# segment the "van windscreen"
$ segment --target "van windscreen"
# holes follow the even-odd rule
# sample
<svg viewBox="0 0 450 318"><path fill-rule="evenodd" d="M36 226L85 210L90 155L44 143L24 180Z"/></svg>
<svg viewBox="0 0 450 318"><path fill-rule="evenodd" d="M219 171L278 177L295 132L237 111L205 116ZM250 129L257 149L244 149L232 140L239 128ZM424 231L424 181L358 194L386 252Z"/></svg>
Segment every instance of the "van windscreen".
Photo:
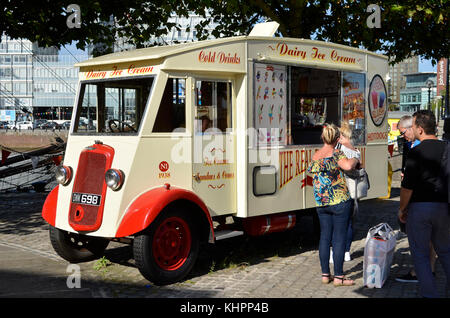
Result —
<svg viewBox="0 0 450 318"><path fill-rule="evenodd" d="M120 80L113 80L89 82L85 82L81 84L76 117L74 124L74 132L79 133L120 134L136 134L139 130L145 109L151 90L154 78L152 77L144 78L131 78Z"/></svg>

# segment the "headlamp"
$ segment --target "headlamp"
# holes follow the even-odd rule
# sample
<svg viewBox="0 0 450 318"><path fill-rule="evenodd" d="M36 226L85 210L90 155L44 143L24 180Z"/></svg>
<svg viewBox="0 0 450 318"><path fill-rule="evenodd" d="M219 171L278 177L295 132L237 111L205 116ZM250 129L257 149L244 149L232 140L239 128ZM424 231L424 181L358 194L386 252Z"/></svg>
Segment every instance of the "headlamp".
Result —
<svg viewBox="0 0 450 318"><path fill-rule="evenodd" d="M72 175L72 168L67 166L61 165L56 168L55 175L56 181L60 184L65 186L66 185L69 183L70 183Z"/></svg>
<svg viewBox="0 0 450 318"><path fill-rule="evenodd" d="M106 185L114 191L116 191L120 189L123 184L124 180L124 172L119 169L110 169L106 171L105 176L105 181Z"/></svg>

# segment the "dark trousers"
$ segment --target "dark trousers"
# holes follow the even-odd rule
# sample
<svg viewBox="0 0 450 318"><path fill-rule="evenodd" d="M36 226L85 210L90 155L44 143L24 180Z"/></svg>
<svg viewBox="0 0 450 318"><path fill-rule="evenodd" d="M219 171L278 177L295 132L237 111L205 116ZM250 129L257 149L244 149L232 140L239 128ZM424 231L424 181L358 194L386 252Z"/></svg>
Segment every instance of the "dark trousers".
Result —
<svg viewBox="0 0 450 318"><path fill-rule="evenodd" d="M347 234L346 244L345 248L345 252L350 252L351 245L353 240L353 234L354 236L353 229L353 219L352 215L351 215L349 219ZM354 209L355 204L354 199L351 199L351 205L350 209L352 214Z"/></svg>
<svg viewBox="0 0 450 318"><path fill-rule="evenodd" d="M335 205L321 207L317 207L317 211L320 224L319 258L323 275L330 273L329 261L330 253L330 246L333 246L333 254L334 276L343 276L343 267L345 248L347 240L348 223L352 212L351 207L351 200L348 200L339 204Z"/></svg>
<svg viewBox="0 0 450 318"><path fill-rule="evenodd" d="M450 217L447 203L431 202L413 202L409 204L406 227L410 249L419 283L420 292L423 297L438 297L436 285L434 277L432 273L430 261L430 242L432 242L434 248L444 269L447 280L447 284L450 288Z"/></svg>

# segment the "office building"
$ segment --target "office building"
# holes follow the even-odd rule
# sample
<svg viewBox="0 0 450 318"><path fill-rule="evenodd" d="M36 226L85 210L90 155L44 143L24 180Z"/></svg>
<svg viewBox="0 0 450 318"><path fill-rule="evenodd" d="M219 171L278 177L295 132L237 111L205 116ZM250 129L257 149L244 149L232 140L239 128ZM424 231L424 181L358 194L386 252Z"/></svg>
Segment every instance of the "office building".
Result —
<svg viewBox="0 0 450 318"><path fill-rule="evenodd" d="M41 48L33 43L33 112L34 118L41 118L51 120L70 120L71 118L74 101L76 95L78 78L78 69L73 66L77 62L88 58L87 54L83 55L74 55L65 49L59 50L56 48Z"/></svg>
<svg viewBox="0 0 450 318"><path fill-rule="evenodd" d="M32 89L33 78L32 43L27 40L14 40L2 34L0 40L0 121L13 121L27 118L31 116L32 109L33 87ZM20 114L20 118L16 118L16 114Z"/></svg>
<svg viewBox="0 0 450 318"><path fill-rule="evenodd" d="M400 111L412 112L416 111L420 109L428 109L428 101L432 102L436 95L436 88L437 76L436 72L424 72L420 73L405 74L405 81L406 83L405 88L400 91ZM428 81L432 81L432 85L429 89L428 85Z"/></svg>
<svg viewBox="0 0 450 318"><path fill-rule="evenodd" d="M42 48L27 40L13 39L3 34L0 43L0 120L15 121L29 119L70 120L77 90L78 68L72 67L75 63L87 59L90 55L92 48L85 54L75 55L64 48L60 50L56 48ZM149 41L149 45L154 43L168 45L187 42L196 41L197 37L195 27L203 18L199 15L193 14L186 18L172 15L168 22L176 23L180 26L179 30L174 27L168 34ZM135 49L132 45L128 44L125 39L119 37L114 46L114 52ZM209 31L213 31L214 25L206 26Z"/></svg>
<svg viewBox="0 0 450 318"><path fill-rule="evenodd" d="M390 104L400 105L400 90L406 88L406 78L403 76L406 74L417 73L419 69L419 57L413 56L393 65L389 65L389 74L390 80L388 83L388 89L390 97Z"/></svg>
<svg viewBox="0 0 450 318"><path fill-rule="evenodd" d="M87 54L81 55L75 55L64 49L60 51L56 48L42 48L27 40L21 39L12 39L6 35L2 35L0 45L0 120L11 121L30 120L40 118L54 120L70 120L74 101L76 95L78 76L78 69L72 66L77 62L88 58Z"/></svg>

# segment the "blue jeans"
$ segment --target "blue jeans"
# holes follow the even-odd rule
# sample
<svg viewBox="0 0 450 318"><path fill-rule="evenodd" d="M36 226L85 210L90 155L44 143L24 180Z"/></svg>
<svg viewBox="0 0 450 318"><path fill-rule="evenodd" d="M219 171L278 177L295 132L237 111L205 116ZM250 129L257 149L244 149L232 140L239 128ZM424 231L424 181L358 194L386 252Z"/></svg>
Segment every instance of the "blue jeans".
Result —
<svg viewBox="0 0 450 318"><path fill-rule="evenodd" d="M330 274L329 262L330 252L330 246L333 246L333 253L334 275L337 276L343 276L343 267L345 248L347 240L348 223L352 212L351 205L352 200L348 200L339 204L335 205L321 207L317 207L317 211L320 224L319 258L323 275L324 274Z"/></svg>
<svg viewBox="0 0 450 318"><path fill-rule="evenodd" d="M447 203L433 202L411 202L408 207L408 213L406 227L410 249L419 283L420 294L424 297L438 297L435 280L432 274L430 259L430 241L431 241L440 262L444 269L447 280L447 284L450 288L450 236L449 232L450 224L450 219Z"/></svg>
<svg viewBox="0 0 450 318"><path fill-rule="evenodd" d="M347 233L346 243L345 248L345 252L350 252L351 245L353 240L353 218L354 217L350 216L349 221ZM353 199L350 199L351 203L351 208L350 206L351 214L352 216L355 204L355 203Z"/></svg>

